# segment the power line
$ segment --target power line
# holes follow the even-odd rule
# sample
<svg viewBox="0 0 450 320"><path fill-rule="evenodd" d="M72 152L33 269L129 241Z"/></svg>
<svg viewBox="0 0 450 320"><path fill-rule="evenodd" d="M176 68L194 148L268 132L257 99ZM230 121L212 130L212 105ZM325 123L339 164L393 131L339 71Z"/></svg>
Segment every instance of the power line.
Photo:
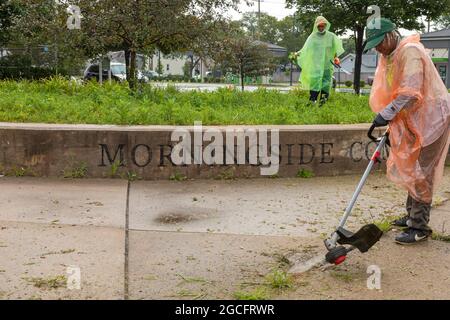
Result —
<svg viewBox="0 0 450 320"><path fill-rule="evenodd" d="M277 2L273 0L250 0L253 2L260 2L274 4L286 5L286 2L285 1L279 2Z"/></svg>

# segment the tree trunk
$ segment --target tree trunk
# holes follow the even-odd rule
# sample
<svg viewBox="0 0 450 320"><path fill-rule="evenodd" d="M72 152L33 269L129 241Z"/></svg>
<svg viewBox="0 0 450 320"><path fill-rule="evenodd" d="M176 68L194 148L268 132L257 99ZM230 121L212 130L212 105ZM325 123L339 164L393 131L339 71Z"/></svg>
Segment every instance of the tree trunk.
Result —
<svg viewBox="0 0 450 320"><path fill-rule="evenodd" d="M134 90L136 87L136 53L135 49L130 48L126 48L124 51L125 56L126 72L126 78L129 84L130 89Z"/></svg>
<svg viewBox="0 0 450 320"><path fill-rule="evenodd" d="M137 82L136 75L136 53L135 49L131 49L130 58L130 77L129 81L130 87L133 91L136 87Z"/></svg>
<svg viewBox="0 0 450 320"><path fill-rule="evenodd" d="M192 54L191 59L190 72L190 76L189 83L193 77L194 79L194 58Z"/></svg>
<svg viewBox="0 0 450 320"><path fill-rule="evenodd" d="M124 51L125 60L126 68L126 78L128 82L130 78L130 60L131 52L129 48L126 48Z"/></svg>
<svg viewBox="0 0 450 320"><path fill-rule="evenodd" d="M355 94L359 95L361 90L360 86L361 78L361 72L363 49L364 28L363 26L359 26L356 31L355 46L356 55L355 59L354 76L354 86Z"/></svg>
<svg viewBox="0 0 450 320"><path fill-rule="evenodd" d="M245 88L244 76L245 76L244 70L242 64L240 67L241 86L242 92L244 92Z"/></svg>

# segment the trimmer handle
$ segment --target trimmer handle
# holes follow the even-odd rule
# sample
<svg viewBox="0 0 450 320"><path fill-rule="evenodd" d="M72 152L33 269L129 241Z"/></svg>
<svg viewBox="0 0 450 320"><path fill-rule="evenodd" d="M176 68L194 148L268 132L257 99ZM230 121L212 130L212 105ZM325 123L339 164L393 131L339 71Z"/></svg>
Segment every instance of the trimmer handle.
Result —
<svg viewBox="0 0 450 320"><path fill-rule="evenodd" d="M373 137L373 131L374 131L376 127L374 123L370 128L368 132L368 136L373 142L377 142L377 143L381 141L382 139L382 137L378 138L377 139L374 135ZM386 143L390 148L389 131L389 126L388 128L384 134L383 133L383 138L385 136L387 137L386 142Z"/></svg>
<svg viewBox="0 0 450 320"><path fill-rule="evenodd" d="M375 142L379 141L377 140L379 139L373 136L373 131L374 131L376 127L374 123L370 128L368 132L368 135L369 139L370 139Z"/></svg>

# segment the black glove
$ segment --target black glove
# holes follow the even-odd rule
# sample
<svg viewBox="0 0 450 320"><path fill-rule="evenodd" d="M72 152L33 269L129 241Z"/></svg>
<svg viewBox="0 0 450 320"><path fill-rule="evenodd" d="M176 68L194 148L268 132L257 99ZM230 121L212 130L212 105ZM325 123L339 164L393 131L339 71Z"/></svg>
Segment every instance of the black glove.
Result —
<svg viewBox="0 0 450 320"><path fill-rule="evenodd" d="M378 114L374 120L373 122L373 126L376 128L379 127L383 127L388 125L389 123L390 122L386 120L380 115L382 114Z"/></svg>

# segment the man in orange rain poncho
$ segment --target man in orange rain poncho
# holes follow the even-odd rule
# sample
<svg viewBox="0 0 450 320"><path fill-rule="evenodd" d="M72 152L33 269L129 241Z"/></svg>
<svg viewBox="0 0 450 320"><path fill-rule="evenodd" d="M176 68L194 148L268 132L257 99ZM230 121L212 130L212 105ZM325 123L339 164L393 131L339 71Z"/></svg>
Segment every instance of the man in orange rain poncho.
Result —
<svg viewBox="0 0 450 320"><path fill-rule="evenodd" d="M450 142L450 96L431 59L420 41L420 35L415 35L402 39L395 26L389 19L380 18L380 28L367 29L367 43L364 50L375 48L381 55L371 92L370 105L373 111L378 113L374 123L378 128L389 124L391 149L387 165L389 179L408 190L406 207L408 215L392 223L397 226L408 228L396 238L396 242L402 244L412 244L427 239L432 232L429 226L430 215L433 192L443 175L444 165Z"/></svg>
<svg viewBox="0 0 450 320"><path fill-rule="evenodd" d="M315 21L313 33L308 38L302 49L298 52L291 55L291 59L296 61L302 70L300 80L302 88L310 91L310 101L315 103L320 96L321 106L328 99L332 84L332 78L334 71L334 67L333 63L339 65L340 63L338 56L344 52L342 41L333 33L329 31L331 24L324 17L320 16Z"/></svg>

